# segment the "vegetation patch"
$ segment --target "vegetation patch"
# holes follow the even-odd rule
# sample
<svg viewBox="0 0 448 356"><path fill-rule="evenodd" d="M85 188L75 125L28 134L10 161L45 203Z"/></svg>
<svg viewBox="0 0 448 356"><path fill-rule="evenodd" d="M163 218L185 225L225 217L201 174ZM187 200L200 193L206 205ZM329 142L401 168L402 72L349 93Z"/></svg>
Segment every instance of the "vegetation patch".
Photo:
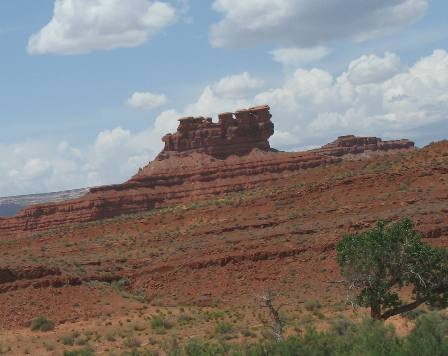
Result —
<svg viewBox="0 0 448 356"><path fill-rule="evenodd" d="M39 316L31 322L31 330L34 331L39 331L46 332L54 330L55 325L52 321L42 316Z"/></svg>

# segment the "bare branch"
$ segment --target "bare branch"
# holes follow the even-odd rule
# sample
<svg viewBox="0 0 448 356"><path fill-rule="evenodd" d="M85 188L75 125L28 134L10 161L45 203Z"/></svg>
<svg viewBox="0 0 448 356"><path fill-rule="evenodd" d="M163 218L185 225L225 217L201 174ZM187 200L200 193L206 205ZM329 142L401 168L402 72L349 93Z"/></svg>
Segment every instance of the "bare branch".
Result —
<svg viewBox="0 0 448 356"><path fill-rule="evenodd" d="M274 325L272 326L273 334L277 341L281 341L284 340L283 334L283 330L284 322L281 318L279 312L280 308L285 305L280 305L277 309L274 305L274 294L269 288L266 293L260 297L263 307L265 307L269 310L271 317L274 321Z"/></svg>

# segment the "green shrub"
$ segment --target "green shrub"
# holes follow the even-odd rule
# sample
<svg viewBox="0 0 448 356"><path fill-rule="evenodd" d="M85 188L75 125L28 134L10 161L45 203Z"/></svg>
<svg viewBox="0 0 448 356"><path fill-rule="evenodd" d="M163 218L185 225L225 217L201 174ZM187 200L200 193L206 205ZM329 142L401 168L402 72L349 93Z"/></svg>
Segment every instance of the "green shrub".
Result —
<svg viewBox="0 0 448 356"><path fill-rule="evenodd" d="M229 323L224 321L222 321L218 323L215 328L215 333L218 334L225 334L229 333L233 331L233 327L232 324Z"/></svg>
<svg viewBox="0 0 448 356"><path fill-rule="evenodd" d="M349 344L350 355L369 355L373 356L382 355L399 355L402 348L399 340L397 337L393 328L385 326L384 322L370 319L365 319L357 328L354 335L348 335L345 341L345 345ZM344 350L342 350L340 354L344 354Z"/></svg>
<svg viewBox="0 0 448 356"><path fill-rule="evenodd" d="M183 324L187 324L191 322L191 321L195 319L191 316L185 313L182 313L178 315L177 319L178 323Z"/></svg>
<svg viewBox="0 0 448 356"><path fill-rule="evenodd" d="M158 356L159 354L158 352L154 352L147 350L139 351L141 350L131 350L133 351L121 353L120 356ZM110 355L114 355L116 354L112 354ZM174 355L177 356L177 354Z"/></svg>
<svg viewBox="0 0 448 356"><path fill-rule="evenodd" d="M63 345L73 346L76 338L73 333L69 335L67 335L60 337L60 343L61 341Z"/></svg>
<svg viewBox="0 0 448 356"><path fill-rule="evenodd" d="M417 320L415 328L406 339L405 348L407 355L414 356L437 356L448 355L448 341L446 336L448 331L448 322L439 315L441 314L431 313L423 315Z"/></svg>
<svg viewBox="0 0 448 356"><path fill-rule="evenodd" d="M131 283L129 279L126 277L116 281L114 281L111 283L112 287L119 291L125 291L129 287Z"/></svg>
<svg viewBox="0 0 448 356"><path fill-rule="evenodd" d="M171 329L173 326L172 322L170 321L162 315L160 314L153 316L152 319L151 318L150 323L152 329L159 333L162 333L169 329Z"/></svg>
<svg viewBox="0 0 448 356"><path fill-rule="evenodd" d="M321 307L321 305L319 301L317 300L310 300L305 302L304 306L307 311L314 312L318 311Z"/></svg>
<svg viewBox="0 0 448 356"><path fill-rule="evenodd" d="M42 316L40 316L36 318L31 322L31 330L34 331L40 331L47 332L53 330L54 330L54 323L46 318Z"/></svg>
<svg viewBox="0 0 448 356"><path fill-rule="evenodd" d="M247 345L231 345L223 343L216 344L197 339L192 339L182 348L177 347L168 355L173 356L183 355L190 356L222 356L226 355L233 356L293 356L300 355L323 356L427 356L437 356L448 355L448 321L443 319L439 314L428 314L419 318L415 328L409 336L401 338L397 336L393 327L387 326L381 321L366 319L356 324L344 319L340 319L332 325L329 331L322 332L309 328L301 335L291 337L281 342L273 340L267 340Z"/></svg>
<svg viewBox="0 0 448 356"><path fill-rule="evenodd" d="M217 356L228 355L228 349L223 345L215 344L211 344L206 342L199 339L192 339L184 346L184 354L187 356ZM169 356L174 356L171 352Z"/></svg>
<svg viewBox="0 0 448 356"><path fill-rule="evenodd" d="M95 356L95 354L92 350L88 349L79 349L81 350L65 351L63 355L66 356Z"/></svg>
<svg viewBox="0 0 448 356"><path fill-rule="evenodd" d="M330 320L330 332L338 336L351 335L355 332L357 328L356 324L352 321L346 318L342 317L337 317L337 318Z"/></svg>
<svg viewBox="0 0 448 356"><path fill-rule="evenodd" d="M141 346L141 341L134 337L133 337L129 336L131 337L126 338L124 342L124 346L128 348L137 348Z"/></svg>

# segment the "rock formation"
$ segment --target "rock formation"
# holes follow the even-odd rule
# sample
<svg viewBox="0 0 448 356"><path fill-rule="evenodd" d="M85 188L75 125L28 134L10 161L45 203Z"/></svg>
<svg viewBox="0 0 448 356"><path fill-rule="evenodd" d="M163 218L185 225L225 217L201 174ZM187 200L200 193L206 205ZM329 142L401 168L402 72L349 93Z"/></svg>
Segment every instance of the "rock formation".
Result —
<svg viewBox="0 0 448 356"><path fill-rule="evenodd" d="M414 147L414 143L406 139L389 141L382 141L382 139L374 137L359 137L351 135L337 137L339 138L334 141L325 145L317 151L324 153L327 153L333 156L340 157L347 155L354 155L366 152L382 152L392 150L410 149Z"/></svg>
<svg viewBox="0 0 448 356"><path fill-rule="evenodd" d="M218 123L213 123L212 118L196 117L187 117L179 119L179 126L175 134L168 134L162 139L165 144L165 148L158 157L158 159L165 159L175 152L189 153L193 152L204 153L221 159L226 158L231 155L243 155L249 153L252 149L257 148L266 151L270 149L268 138L274 134L274 126L271 121L270 106L261 106L244 110L240 110L235 113L221 113L218 118Z"/></svg>
<svg viewBox="0 0 448 356"><path fill-rule="evenodd" d="M92 188L88 194L77 199L56 203L35 205L24 208L16 217L0 219L0 234L22 231L42 230L57 227L64 224L85 222L112 217L122 214L141 212L174 204L191 202L267 184L286 175L292 175L301 170L338 162L346 158L361 157L393 150L402 150L414 148L414 143L408 140L386 141L372 137L343 136L319 149L303 152L275 152L270 149L268 139L274 132L268 105L232 113L220 114L218 124L204 118L181 118L177 133L163 137L166 146L156 159L128 181L122 184Z"/></svg>

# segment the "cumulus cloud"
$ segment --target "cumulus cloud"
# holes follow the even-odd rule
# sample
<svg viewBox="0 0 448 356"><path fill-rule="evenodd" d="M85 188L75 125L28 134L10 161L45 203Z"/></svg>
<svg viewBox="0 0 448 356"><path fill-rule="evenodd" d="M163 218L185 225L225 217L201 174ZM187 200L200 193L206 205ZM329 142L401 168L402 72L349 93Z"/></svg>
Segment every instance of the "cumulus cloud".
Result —
<svg viewBox="0 0 448 356"><path fill-rule="evenodd" d="M53 16L49 23L38 32L30 37L27 50L31 54L44 54L48 53L67 54L77 54L86 53L96 50L106 50L121 47L134 47L143 43L162 29L173 23L176 17L176 9L167 2L146 0L55 0Z"/></svg>
<svg viewBox="0 0 448 356"><path fill-rule="evenodd" d="M9 145L0 145L0 154L3 158L0 162L0 195L50 191L120 182L126 180L158 153L162 147L161 137L166 133L175 131L180 116L200 115L216 117L217 113L264 103L271 105L276 134L271 139L272 146L281 149L301 149L323 144L343 134L353 134L395 138L419 139L422 132L432 132L432 137L437 136L442 126L446 131L448 112L448 52L436 49L433 53L408 66L402 63L399 57L388 52L382 56L364 55L348 64L346 70L337 76L318 68L308 69L298 68L292 76L288 75L280 86L253 93L254 88L237 97L222 89L227 86L217 85L232 77L251 78L250 74L230 76L206 86L195 101L183 107L166 110L157 116L152 126L140 132L133 132L120 127L100 132L93 143L84 147L74 147L67 142L25 142Z"/></svg>
<svg viewBox="0 0 448 356"><path fill-rule="evenodd" d="M379 83L399 73L401 69L401 62L399 57L395 54L387 52L384 57L380 57L373 55L364 55L357 59L351 62L348 68L348 78L352 83L357 84Z"/></svg>
<svg viewBox="0 0 448 356"><path fill-rule="evenodd" d="M205 87L196 101L177 111L171 110L172 121L176 116L195 115L216 116L219 112L233 110L254 105L267 104L271 106L276 129L271 141L273 146L282 149L295 149L305 147L313 147L317 144L323 144L342 134L374 135L386 138L400 138L404 135L412 139L419 139L422 129L426 131L446 122L448 114L448 53L444 50L436 50L432 54L422 58L411 66L404 65L396 54L386 52L383 56L371 55L364 55L350 62L345 71L336 76L324 70L317 68L308 69L300 68L296 69L292 76L288 75L281 86L258 92L248 91L237 96L228 95L226 91L218 90L218 83L226 82L228 78L247 77L251 74L230 76Z"/></svg>
<svg viewBox="0 0 448 356"><path fill-rule="evenodd" d="M300 65L306 63L318 61L322 59L327 56L331 52L328 48L321 46L317 46L315 47L307 48L289 47L285 48L281 48L271 51L274 60L285 65Z"/></svg>
<svg viewBox="0 0 448 356"><path fill-rule="evenodd" d="M414 139L418 138L419 130L438 124L445 123L448 115L448 53L444 50L436 50L430 55L421 59L409 67L402 65L398 56L387 52L383 57L371 55L362 56L349 64L347 70L336 77L325 71L318 69L297 69L292 77L287 79L281 87L260 93L254 99L255 103L270 103L273 108L273 113L279 130L295 134L297 144L312 144L318 140L324 142L338 135L351 133L365 135L375 135L390 138L406 133Z"/></svg>
<svg viewBox="0 0 448 356"><path fill-rule="evenodd" d="M46 192L116 183L126 180L136 173L139 167L145 166L161 148L161 132L166 129L155 126L146 130L134 133L120 127L100 132L92 144L75 148L66 141L58 142L36 141L19 142L8 145L0 145L0 154L5 155L0 164L0 196Z"/></svg>
<svg viewBox="0 0 448 356"><path fill-rule="evenodd" d="M217 95L228 98L234 98L245 97L252 91L259 88L263 85L263 81L252 77L247 71L241 74L228 76L223 78L212 86L212 89Z"/></svg>
<svg viewBox="0 0 448 356"><path fill-rule="evenodd" d="M217 47L233 47L250 46L257 43L266 42L282 43L287 46L312 47L326 42L343 38L347 38L357 41L361 41L380 36L410 24L421 18L425 14L428 4L428 0L381 0L369 1L346 0L215 0L212 8L224 17L211 28L211 44Z"/></svg>
<svg viewBox="0 0 448 356"><path fill-rule="evenodd" d="M151 110L160 107L164 105L168 102L168 98L163 94L158 94L147 92L134 92L127 102L129 106L135 109Z"/></svg>

